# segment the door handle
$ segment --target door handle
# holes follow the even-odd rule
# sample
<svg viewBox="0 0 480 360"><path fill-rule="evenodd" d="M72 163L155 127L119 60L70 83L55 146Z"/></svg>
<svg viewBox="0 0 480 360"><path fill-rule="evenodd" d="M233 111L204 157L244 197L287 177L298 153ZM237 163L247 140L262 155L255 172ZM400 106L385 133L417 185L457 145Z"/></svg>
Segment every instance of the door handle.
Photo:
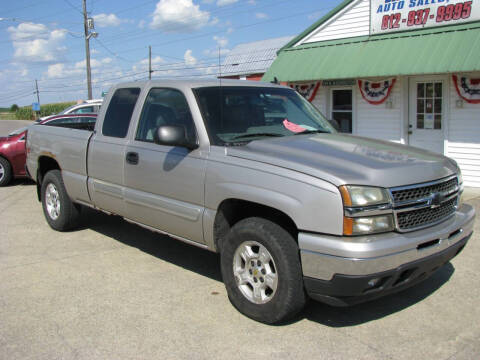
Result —
<svg viewBox="0 0 480 360"><path fill-rule="evenodd" d="M133 165L137 165L139 161L139 157L138 153L134 152L128 152L126 155L126 162Z"/></svg>

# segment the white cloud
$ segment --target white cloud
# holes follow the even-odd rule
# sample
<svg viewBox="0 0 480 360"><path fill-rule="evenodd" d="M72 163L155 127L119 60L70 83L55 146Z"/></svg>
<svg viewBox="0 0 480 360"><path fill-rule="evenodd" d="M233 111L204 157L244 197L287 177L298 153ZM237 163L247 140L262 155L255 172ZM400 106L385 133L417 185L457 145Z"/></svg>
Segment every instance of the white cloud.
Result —
<svg viewBox="0 0 480 360"><path fill-rule="evenodd" d="M147 72L148 70L148 66L149 62L148 58L145 58L138 62L134 65L132 66L132 70L136 72L140 72L143 71ZM165 60L159 56L156 56L152 58L152 69L156 65L164 64Z"/></svg>
<svg viewBox="0 0 480 360"><path fill-rule="evenodd" d="M216 4L218 5L216 6L224 6L232 4L238 2L238 0L217 0Z"/></svg>
<svg viewBox="0 0 480 360"><path fill-rule="evenodd" d="M259 13L255 13L255 17L258 19L266 19L270 17L268 15L264 13L258 12Z"/></svg>
<svg viewBox="0 0 480 360"><path fill-rule="evenodd" d="M153 19L150 25L151 28L173 33L188 32L192 32L201 28L208 24L210 17L210 13L207 11L201 11L199 5L194 5L192 0L160 0L157 4L154 13L152 14Z"/></svg>
<svg viewBox="0 0 480 360"><path fill-rule="evenodd" d="M213 39L217 44L220 48L222 48L226 47L228 43L228 39L224 37L214 36Z"/></svg>
<svg viewBox="0 0 480 360"><path fill-rule="evenodd" d="M192 50L188 49L185 53L184 56L185 64L191 66L195 65L197 63L197 59L192 55Z"/></svg>
<svg viewBox="0 0 480 360"><path fill-rule="evenodd" d="M66 37L67 31L63 29L57 29L51 30L42 24L26 23L21 23L16 27L12 26L7 29L13 42L14 52L14 58L21 61L30 62L54 62L65 53L66 47L62 44Z"/></svg>
<svg viewBox="0 0 480 360"><path fill-rule="evenodd" d="M217 58L219 54L218 53L218 49L205 49L203 52L203 53L206 57ZM230 49L222 48L220 50L220 56L222 57L226 55L231 51Z"/></svg>
<svg viewBox="0 0 480 360"><path fill-rule="evenodd" d="M46 73L46 77L50 79L61 78L73 76L83 75L86 71L86 60L81 61L77 62L70 66L68 66L64 63L58 63L49 65ZM92 73L99 74L103 72L105 66L111 64L113 60L108 57L100 60L92 58L90 62Z"/></svg>
<svg viewBox="0 0 480 360"><path fill-rule="evenodd" d="M145 27L146 23L146 21L142 19L142 20L139 21L138 26L139 28L143 29Z"/></svg>
<svg viewBox="0 0 480 360"><path fill-rule="evenodd" d="M120 25L123 23L128 22L128 20L118 18L115 14L106 14L102 13L94 16L93 17L95 21L95 26L102 28L107 27L115 27Z"/></svg>

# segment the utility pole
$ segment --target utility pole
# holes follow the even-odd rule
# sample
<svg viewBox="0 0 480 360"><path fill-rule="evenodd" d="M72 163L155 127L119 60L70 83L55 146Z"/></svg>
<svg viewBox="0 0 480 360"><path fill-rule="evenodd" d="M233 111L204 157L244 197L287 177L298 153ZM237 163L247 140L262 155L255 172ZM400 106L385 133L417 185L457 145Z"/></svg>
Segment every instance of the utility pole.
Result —
<svg viewBox="0 0 480 360"><path fill-rule="evenodd" d="M151 46L149 46L149 80L151 80L152 74L153 73L151 63Z"/></svg>
<svg viewBox="0 0 480 360"><path fill-rule="evenodd" d="M87 15L86 4L86 0L83 0L83 9L84 27L85 43L86 59L87 79L88 95L88 99L91 100L92 98L91 70L90 61L90 52L89 41L92 36L95 38L99 35L95 32L89 32L89 30L94 28L93 18L88 18Z"/></svg>
<svg viewBox="0 0 480 360"><path fill-rule="evenodd" d="M36 90L35 92L37 96L37 100L38 104L40 104L39 93L38 86L38 82L35 78L35 84Z"/></svg>

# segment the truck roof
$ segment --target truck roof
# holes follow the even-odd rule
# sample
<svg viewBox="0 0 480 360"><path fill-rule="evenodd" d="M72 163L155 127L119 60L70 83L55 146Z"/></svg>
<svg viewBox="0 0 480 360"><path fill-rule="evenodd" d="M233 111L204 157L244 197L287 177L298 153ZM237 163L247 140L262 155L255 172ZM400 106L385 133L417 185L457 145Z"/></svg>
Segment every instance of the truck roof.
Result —
<svg viewBox="0 0 480 360"><path fill-rule="evenodd" d="M119 83L112 88L137 87L144 88L142 87L149 86L187 88L196 88L218 86L226 86L271 87L278 87L282 85L266 82L242 80L220 79L201 79L197 80L154 80Z"/></svg>

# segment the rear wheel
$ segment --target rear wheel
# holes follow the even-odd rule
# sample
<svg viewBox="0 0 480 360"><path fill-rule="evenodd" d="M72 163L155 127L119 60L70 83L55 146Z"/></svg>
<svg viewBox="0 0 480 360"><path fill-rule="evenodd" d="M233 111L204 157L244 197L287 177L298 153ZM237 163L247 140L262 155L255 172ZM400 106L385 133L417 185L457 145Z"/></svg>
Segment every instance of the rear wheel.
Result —
<svg viewBox="0 0 480 360"><path fill-rule="evenodd" d="M306 301L306 297L303 286L303 279L300 262L298 247L292 236L284 229L277 224L262 218L247 218L234 225L225 239L221 252L221 267L223 279L231 302L243 314L255 320L266 323L277 323L287 320L292 317L302 309Z"/></svg>
<svg viewBox="0 0 480 360"><path fill-rule="evenodd" d="M52 170L47 173L43 179L41 192L42 196L42 204L45 217L50 226L54 229L60 231L67 231L77 226L80 216L80 206L73 203L66 192L60 170Z"/></svg>
<svg viewBox="0 0 480 360"><path fill-rule="evenodd" d="M10 164L9 161L4 158L0 157L0 186L5 186L11 181L12 175L12 169Z"/></svg>

